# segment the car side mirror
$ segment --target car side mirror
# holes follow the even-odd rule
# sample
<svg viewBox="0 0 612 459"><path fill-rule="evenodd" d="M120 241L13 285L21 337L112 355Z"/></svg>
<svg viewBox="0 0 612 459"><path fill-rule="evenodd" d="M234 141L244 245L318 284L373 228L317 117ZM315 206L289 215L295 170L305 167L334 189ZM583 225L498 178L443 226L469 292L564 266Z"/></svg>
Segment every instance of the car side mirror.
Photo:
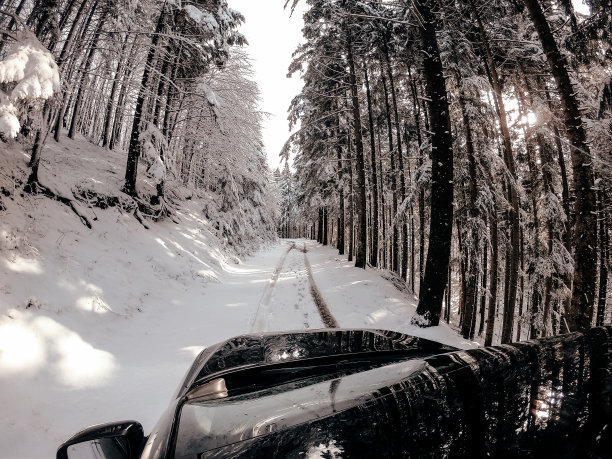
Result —
<svg viewBox="0 0 612 459"><path fill-rule="evenodd" d="M138 458L144 444L144 435L142 425L134 421L124 421L112 423L102 424L93 426L79 432L65 442L57 449L56 459L76 459L85 457L94 459L134 459Z"/></svg>

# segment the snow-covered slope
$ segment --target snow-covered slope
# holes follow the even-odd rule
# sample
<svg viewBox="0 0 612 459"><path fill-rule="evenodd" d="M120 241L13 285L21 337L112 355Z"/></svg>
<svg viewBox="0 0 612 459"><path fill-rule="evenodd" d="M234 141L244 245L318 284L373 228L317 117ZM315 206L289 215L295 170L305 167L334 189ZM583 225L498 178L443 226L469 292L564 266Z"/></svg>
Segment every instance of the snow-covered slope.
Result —
<svg viewBox="0 0 612 459"><path fill-rule="evenodd" d="M241 260L228 255L201 211L205 197L181 201L176 223L168 221L149 225L148 231L133 215L115 206L104 210L77 203L79 212L93 224L89 230L69 206L39 195L20 194L18 185L25 180L27 157L16 148L0 153L0 185L12 195L1 197L7 209L0 214L0 404L2 411L0 435L0 458L52 458L58 445L77 430L94 423L137 418L149 430L168 403L174 389L195 356L203 347L246 332L322 326L309 294L302 252L294 250L287 256L290 241L282 241ZM315 282L341 327L388 328L426 336L462 347L471 347L445 326L425 331L407 326L414 309L414 298L398 291L376 271L356 269L330 247L322 247L311 241L297 241L296 248L306 246ZM98 196L119 196L123 166L122 154L103 152L84 141L51 143L42 166L41 181L59 195L70 196L74 190L95 190ZM286 262L276 274L281 260L287 255Z"/></svg>
<svg viewBox="0 0 612 459"><path fill-rule="evenodd" d="M0 213L0 393L3 427L0 431L0 457L52 457L55 447L71 433L92 422L129 417L141 418L150 424L167 403L175 386L193 358L192 346L201 347L245 331L250 311L240 307L229 307L223 312L206 287L217 282L227 272L237 268L237 258L227 254L202 215L202 200L196 197L183 201L177 212L178 225L169 220L151 225L149 231L132 215L115 206L104 210L76 202L78 208L92 224L92 229L87 228L69 206L40 195L25 194L19 190L26 179L26 155L16 147L0 151L0 186L12 196L1 196L6 210ZM41 182L58 194L72 197L72 192L81 189L95 190L98 196L119 196L124 159L121 154L103 151L83 141L51 143L41 167Z"/></svg>

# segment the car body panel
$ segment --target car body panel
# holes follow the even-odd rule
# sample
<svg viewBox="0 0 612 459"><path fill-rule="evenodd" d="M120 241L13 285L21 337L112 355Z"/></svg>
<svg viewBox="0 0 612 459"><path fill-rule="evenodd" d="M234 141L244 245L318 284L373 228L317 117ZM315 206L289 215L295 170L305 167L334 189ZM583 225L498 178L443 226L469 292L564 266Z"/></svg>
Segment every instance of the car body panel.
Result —
<svg viewBox="0 0 612 459"><path fill-rule="evenodd" d="M175 457L195 457L208 449L221 447L235 441L244 441L250 438L271 433L262 424L274 410L280 410L286 417L286 428L337 412L338 408L330 408L330 403L322 402L318 407L321 412L301 419L297 414L301 409L292 410L293 405L304 406L309 391L321 390L326 385L336 384L342 387L341 380L353 384L363 374L373 370L362 372L358 369L346 372L340 377L318 375L319 380L313 378L290 383L279 389L236 397L199 401L189 400L189 395L203 385L220 378L231 380L232 375L256 369L319 363L331 358L337 360L363 359L386 353L391 356L391 361L418 359L422 367L422 356L450 352L457 349L436 342L399 333L381 330L343 329L316 330L242 335L210 347L200 353L178 387L172 403L152 431L142 457L146 459L172 457L178 435L190 430L198 437L189 448L183 448ZM353 406L370 399L377 389L391 383L389 377L379 370L370 374L371 380L358 390L360 394L351 401L349 395L343 396L346 407ZM200 425L202 417L209 418L214 410L224 413L226 426L234 425L229 434L222 431L220 426L214 428L217 438ZM234 419L228 417L228 406L250 400L249 413L233 413ZM183 409L187 414L181 420L192 419L191 427L180 429L174 427L182 416ZM306 388L290 397L285 394L300 389L299 384L308 386L314 384L316 388ZM266 414L257 416L257 409L265 410ZM402 379L400 375L394 374L392 380ZM263 397L261 405L255 400L259 397ZM292 398L301 398L299 404ZM184 436L179 439L181 444L185 440ZM250 415L249 422L244 419ZM272 429L279 430L278 425Z"/></svg>
<svg viewBox="0 0 612 459"><path fill-rule="evenodd" d="M440 344L392 332L372 330L323 330L240 336L208 348L198 356L179 387L173 401L148 438L142 458L265 457L295 458L312 457L459 457L612 458L612 327L600 327L586 332L555 336L532 341L461 351Z"/></svg>

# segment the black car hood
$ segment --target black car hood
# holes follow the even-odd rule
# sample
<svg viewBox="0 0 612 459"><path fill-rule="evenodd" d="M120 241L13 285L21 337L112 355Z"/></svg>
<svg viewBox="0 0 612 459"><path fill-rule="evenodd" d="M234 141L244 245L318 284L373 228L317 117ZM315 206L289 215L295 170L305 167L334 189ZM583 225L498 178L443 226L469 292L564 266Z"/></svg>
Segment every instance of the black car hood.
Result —
<svg viewBox="0 0 612 459"><path fill-rule="evenodd" d="M177 414L177 428L173 431L174 457L203 457L238 453L254 441L260 442L290 432L294 439L299 437L300 452L307 455L321 448L342 448L340 437L336 444L333 438L323 441L318 424L331 422L379 400L386 388L402 382L425 367L424 357L456 350L432 341L389 331L332 329L303 332L271 333L240 336L203 351L180 387L177 396L182 397ZM207 386L220 388L216 394L208 390ZM370 424L376 420L361 416ZM267 378L268 383L259 384Z"/></svg>
<svg viewBox="0 0 612 459"><path fill-rule="evenodd" d="M454 351L458 349L437 342L387 330L350 329L321 329L323 330L277 332L242 335L209 347L200 353L175 394L174 398L181 398L195 385L242 369L326 357L395 351L434 354Z"/></svg>
<svg viewBox="0 0 612 459"><path fill-rule="evenodd" d="M326 380L315 377L236 397L199 401L188 401L182 408L175 452L176 457L194 457L203 453L215 456L215 450L227 451L227 447L245 441L283 432L291 428L302 426L297 434L305 454L310 449L318 447L318 435L313 444L312 433L307 424L341 414L347 410L374 402L383 395L380 390L404 380L425 368L425 360L415 359L383 366L373 369Z"/></svg>

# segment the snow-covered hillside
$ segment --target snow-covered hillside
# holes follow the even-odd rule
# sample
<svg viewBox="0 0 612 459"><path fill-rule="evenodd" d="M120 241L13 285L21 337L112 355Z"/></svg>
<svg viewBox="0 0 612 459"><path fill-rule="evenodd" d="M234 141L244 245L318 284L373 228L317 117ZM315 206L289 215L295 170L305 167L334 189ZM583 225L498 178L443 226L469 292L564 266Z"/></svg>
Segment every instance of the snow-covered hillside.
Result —
<svg viewBox="0 0 612 459"><path fill-rule="evenodd" d="M148 223L148 231L133 215L116 205L103 210L75 201L75 209L93 225L89 230L70 206L40 195L21 194L19 184L26 179L26 156L16 147L0 154L0 184L8 193L2 197L6 208L0 215L0 403L3 408L0 442L1 457L53 457L56 447L71 434L90 424L130 418L140 420L147 431L163 411L180 379L200 349L232 336L259 330L314 328L322 326L309 293L304 255L297 250L286 253L291 241L269 244L250 257L231 255L202 213L207 196L182 200L174 222ZM377 272L356 269L332 249L302 239L295 247L307 250L314 280L341 327L389 328L430 337L462 347L471 347L445 326L423 331L407 325L414 310L414 299L396 289ZM95 190L97 196L120 197L122 153L103 153L83 140L50 145L41 168L41 182L62 196L71 196L81 190ZM269 286L276 270L277 278L273 289ZM7 171L20 171L19 175L7 175Z"/></svg>

